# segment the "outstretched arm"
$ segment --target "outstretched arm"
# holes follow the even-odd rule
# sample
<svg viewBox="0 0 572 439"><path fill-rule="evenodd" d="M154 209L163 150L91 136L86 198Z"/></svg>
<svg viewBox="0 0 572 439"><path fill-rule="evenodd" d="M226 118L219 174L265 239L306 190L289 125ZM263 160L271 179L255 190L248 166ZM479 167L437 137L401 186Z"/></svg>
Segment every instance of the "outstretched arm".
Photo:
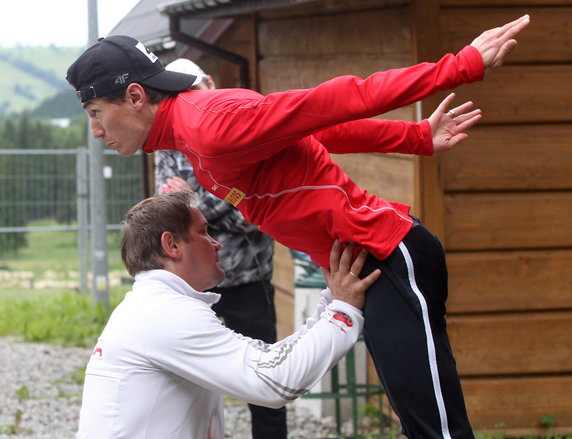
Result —
<svg viewBox="0 0 572 439"><path fill-rule="evenodd" d="M331 153L398 153L422 155L430 155L447 150L468 137L467 130L481 120L481 109L471 110L474 104L469 101L447 111L455 98L455 94L451 92L440 104L428 119L418 123L393 120L363 119L342 124L320 131L314 135L326 148Z"/></svg>
<svg viewBox="0 0 572 439"><path fill-rule="evenodd" d="M238 334L225 327L208 306L193 300L181 300L171 313L169 319L156 319L144 332L149 357L153 362L181 377L204 387L247 402L270 407L279 407L300 396L315 385L348 351L356 342L363 328L364 319L361 310L365 291L381 274L379 269L359 279L367 253L361 252L357 258L353 258L354 245L348 245L344 250L337 240L330 255L332 268L330 281L333 291L325 290L321 293L316 311L299 330L290 336L274 344L268 344Z"/></svg>
<svg viewBox="0 0 572 439"><path fill-rule="evenodd" d="M424 155L432 155L431 134L431 129L427 121L418 122L411 122L399 120L373 119L362 119L332 126L313 135L330 153L337 154L366 153L394 153Z"/></svg>
<svg viewBox="0 0 572 439"><path fill-rule="evenodd" d="M212 90L185 96L187 120L192 120L197 129L188 130L188 142L193 145L196 154L203 157L215 157L233 162L237 175L245 168L267 159L294 142L335 125L372 117L426 98L439 91L452 89L458 86L481 80L484 75L500 65L516 44L515 38L531 21L527 15L504 26L486 31L456 55L448 54L435 63L423 63L406 68L374 73L366 79L350 76L341 76L325 82L311 89L271 93L263 96L253 91L238 89Z"/></svg>

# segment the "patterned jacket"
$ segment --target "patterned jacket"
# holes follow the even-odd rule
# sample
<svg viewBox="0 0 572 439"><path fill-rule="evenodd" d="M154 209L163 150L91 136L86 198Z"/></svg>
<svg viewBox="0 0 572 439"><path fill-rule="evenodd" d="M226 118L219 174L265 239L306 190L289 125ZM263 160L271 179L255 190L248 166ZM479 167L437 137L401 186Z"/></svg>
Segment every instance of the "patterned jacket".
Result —
<svg viewBox="0 0 572 439"><path fill-rule="evenodd" d="M161 186L169 177L178 176L186 180L196 195L199 208L209 223L209 234L222 245L219 255L220 264L226 274L225 280L217 286L226 288L263 280L271 280L273 268L272 262L274 251L274 240L268 235L259 231L258 227L246 222L241 213L229 203L220 199L206 191L197 181L192 167L184 155L178 151L168 150L162 150L155 153L156 194L162 194Z"/></svg>

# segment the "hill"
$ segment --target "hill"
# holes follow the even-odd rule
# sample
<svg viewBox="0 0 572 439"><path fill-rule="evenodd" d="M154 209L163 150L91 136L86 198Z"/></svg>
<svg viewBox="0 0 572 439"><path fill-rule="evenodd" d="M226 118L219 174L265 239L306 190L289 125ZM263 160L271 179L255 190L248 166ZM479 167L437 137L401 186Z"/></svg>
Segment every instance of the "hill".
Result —
<svg viewBox="0 0 572 439"><path fill-rule="evenodd" d="M30 111L34 109L47 99L55 96L60 93L71 89L65 80L66 71L69 66L83 51L83 47L58 47L54 46L36 47L19 46L7 48L0 47L0 100L0 116L12 113L19 113L25 110Z"/></svg>

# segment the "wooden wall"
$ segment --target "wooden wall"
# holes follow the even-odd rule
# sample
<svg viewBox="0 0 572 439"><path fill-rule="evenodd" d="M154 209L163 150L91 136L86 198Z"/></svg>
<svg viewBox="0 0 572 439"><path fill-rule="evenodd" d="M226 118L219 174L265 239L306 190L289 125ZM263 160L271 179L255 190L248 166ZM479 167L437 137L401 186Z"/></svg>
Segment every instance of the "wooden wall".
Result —
<svg viewBox="0 0 572 439"><path fill-rule="evenodd" d="M420 61L447 52L456 52L485 29L500 25L528 12L533 20L519 39L519 44L506 63L483 82L458 88L458 103L472 99L483 111L484 119L463 145L435 159L421 159L418 163L420 189L418 193L423 218L439 231L446 247L450 278L448 309L449 333L461 375L470 417L475 428L493 430L500 424L503 431L513 435L545 434L540 421L543 415L553 415L556 421L554 432L572 434L572 244L572 43L572 1L442 0L438 2L419 0L414 11L416 55ZM424 103L425 117L438 101L437 97ZM432 35L431 44L425 37Z"/></svg>
<svg viewBox="0 0 572 439"><path fill-rule="evenodd" d="M410 20L409 9L406 1L352 0L325 0L290 8L269 10L261 13L258 18L258 76L259 90L263 93L298 88L309 88L341 74L351 74L364 77L376 71L403 66L410 63L411 55ZM411 157L395 155L377 156L356 154L333 157L354 180L371 192L382 194L389 199L410 203L414 202L414 163ZM293 264L287 249L277 244L274 283L277 289L277 302L280 336L288 335L293 329ZM409 107L386 114L385 118L414 119L414 107Z"/></svg>
<svg viewBox="0 0 572 439"><path fill-rule="evenodd" d="M250 15L235 17L218 39L214 45L240 56L244 57L248 61L249 67L249 81L248 88L257 89L256 57L255 26L256 26L254 16ZM194 60L194 54L199 52L200 56L195 62L200 65L203 70L212 76L218 88L230 88L237 87L239 82L239 69L237 65L223 59L217 58L215 54L204 52L200 52L195 49L190 48L188 52L182 55Z"/></svg>

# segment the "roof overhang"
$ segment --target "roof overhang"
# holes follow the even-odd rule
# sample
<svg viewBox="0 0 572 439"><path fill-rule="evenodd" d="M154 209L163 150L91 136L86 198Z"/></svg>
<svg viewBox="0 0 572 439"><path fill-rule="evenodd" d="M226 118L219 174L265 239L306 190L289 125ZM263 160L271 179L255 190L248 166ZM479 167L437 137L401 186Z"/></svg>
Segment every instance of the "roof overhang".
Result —
<svg viewBox="0 0 572 439"><path fill-rule="evenodd" d="M174 17L192 16L198 18L212 18L233 16L255 12L268 9L299 5L300 4L313 2L317 0L183 0L176 2L170 2L160 6L161 13Z"/></svg>

